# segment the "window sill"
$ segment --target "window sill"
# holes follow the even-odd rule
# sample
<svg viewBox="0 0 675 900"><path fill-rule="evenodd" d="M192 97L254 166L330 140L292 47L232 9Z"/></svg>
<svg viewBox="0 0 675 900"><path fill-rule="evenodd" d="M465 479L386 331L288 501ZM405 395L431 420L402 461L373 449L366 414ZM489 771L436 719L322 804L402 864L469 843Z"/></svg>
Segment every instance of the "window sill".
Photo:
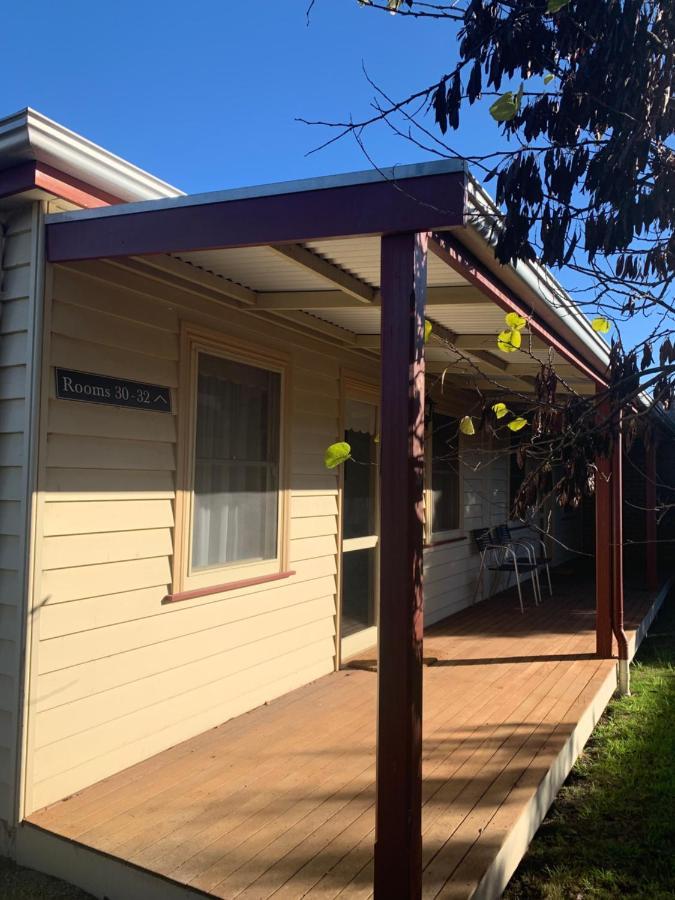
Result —
<svg viewBox="0 0 675 900"><path fill-rule="evenodd" d="M461 542L467 540L468 536L464 534L454 536L445 538L443 537L436 538L432 537L430 541L424 544L424 549L431 549L437 547Z"/></svg>
<svg viewBox="0 0 675 900"><path fill-rule="evenodd" d="M286 579L295 575L295 571L290 570L231 582L186 591L167 594L162 601L162 605L186 601L212 595Z"/></svg>

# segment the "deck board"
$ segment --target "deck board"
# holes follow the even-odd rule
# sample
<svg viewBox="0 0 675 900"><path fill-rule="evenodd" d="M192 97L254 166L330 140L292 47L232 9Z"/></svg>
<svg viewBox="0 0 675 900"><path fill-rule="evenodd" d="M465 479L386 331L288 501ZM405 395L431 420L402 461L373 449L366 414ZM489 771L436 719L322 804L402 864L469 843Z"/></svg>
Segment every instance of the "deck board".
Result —
<svg viewBox="0 0 675 900"><path fill-rule="evenodd" d="M374 813L376 674L363 668L340 671L170 749L29 817L29 823L226 900L285 900L371 897ZM521 616L514 593L503 594L458 613L433 628L425 635L425 656L437 660L424 670L423 826L424 898L469 898L590 704L606 682L616 663L594 657L594 602L592 580L560 573L555 576L555 596ZM626 591L626 624L634 632L654 599L644 591Z"/></svg>

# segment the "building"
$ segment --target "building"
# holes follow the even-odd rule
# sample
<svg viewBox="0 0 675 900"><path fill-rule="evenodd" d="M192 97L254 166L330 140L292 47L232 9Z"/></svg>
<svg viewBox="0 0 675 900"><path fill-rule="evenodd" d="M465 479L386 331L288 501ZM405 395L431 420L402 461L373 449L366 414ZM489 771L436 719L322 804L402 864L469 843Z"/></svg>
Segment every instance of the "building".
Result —
<svg viewBox="0 0 675 900"><path fill-rule="evenodd" d="M424 624L430 626L475 603L479 558L470 531L507 521L512 473L508 455L480 439L460 438L461 466L439 467L433 439L426 443L426 533L419 529L420 447L408 441L409 428L433 421L432 433L455 432L476 384L489 393L496 381L528 396L540 363L552 347L570 390L593 394L607 366L608 348L550 274L530 264L499 267L483 225L495 210L461 164L451 161L193 196L188 196L29 109L0 121L0 211L3 279L0 351L0 848L35 867L64 874L41 830L24 823L43 809L337 670L380 639L380 779L393 788L381 847L410 847L416 838L395 828L419 802L415 759L422 746L413 711L421 691L421 618L409 598L421 598L422 540L424 544ZM598 658L612 657L612 629L621 640L622 585L607 528L598 540ZM548 546L555 563L565 562L584 541L583 513L553 508ZM531 352L506 361L495 345L507 311L526 314ZM347 435L360 465L326 470L323 451ZM77 851L65 874L89 890L101 890L89 857ZM136 863L127 873L123 896L153 896ZM645 561L652 596L644 620L652 616L660 594L653 543ZM601 511L620 530L620 495L603 489ZM411 342L410 321L416 314L434 324L424 355L419 332ZM160 883L157 896L197 896L174 879ZM406 852L403 872L392 866L393 878L415 879L415 852ZM379 592L390 599L378 622ZM425 408L423 354L430 388ZM647 535L657 520L647 513Z"/></svg>

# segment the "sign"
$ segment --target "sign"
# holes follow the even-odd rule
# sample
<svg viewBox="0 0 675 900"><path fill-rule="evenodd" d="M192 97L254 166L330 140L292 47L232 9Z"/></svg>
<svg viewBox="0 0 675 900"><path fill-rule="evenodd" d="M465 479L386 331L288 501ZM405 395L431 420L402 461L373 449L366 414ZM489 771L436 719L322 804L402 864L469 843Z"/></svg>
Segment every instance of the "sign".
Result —
<svg viewBox="0 0 675 900"><path fill-rule="evenodd" d="M167 387L83 372L56 368L56 398L61 399L171 413L171 390Z"/></svg>

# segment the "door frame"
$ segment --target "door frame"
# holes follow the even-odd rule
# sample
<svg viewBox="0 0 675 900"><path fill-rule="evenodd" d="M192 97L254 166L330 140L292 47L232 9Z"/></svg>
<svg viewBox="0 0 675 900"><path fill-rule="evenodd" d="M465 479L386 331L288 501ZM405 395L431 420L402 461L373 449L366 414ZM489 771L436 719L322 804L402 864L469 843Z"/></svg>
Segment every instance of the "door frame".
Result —
<svg viewBox="0 0 675 900"><path fill-rule="evenodd" d="M348 659L362 651L377 644L378 636L379 602L380 525L379 482L379 449L377 459L375 514L375 533L377 537L374 586L375 624L363 631L349 637L345 647L341 635L342 620L343 554L343 513L344 491L344 466L340 467L338 490L338 539L336 591L336 669L340 668L344 660ZM339 428L340 440L344 439L346 419L346 404L348 400L356 400L375 405L377 412L377 428L379 431L381 403L379 384L373 379L359 373L343 369L340 378L340 411ZM372 536L364 538L353 538L349 542L372 541ZM357 549L354 545L351 550Z"/></svg>

